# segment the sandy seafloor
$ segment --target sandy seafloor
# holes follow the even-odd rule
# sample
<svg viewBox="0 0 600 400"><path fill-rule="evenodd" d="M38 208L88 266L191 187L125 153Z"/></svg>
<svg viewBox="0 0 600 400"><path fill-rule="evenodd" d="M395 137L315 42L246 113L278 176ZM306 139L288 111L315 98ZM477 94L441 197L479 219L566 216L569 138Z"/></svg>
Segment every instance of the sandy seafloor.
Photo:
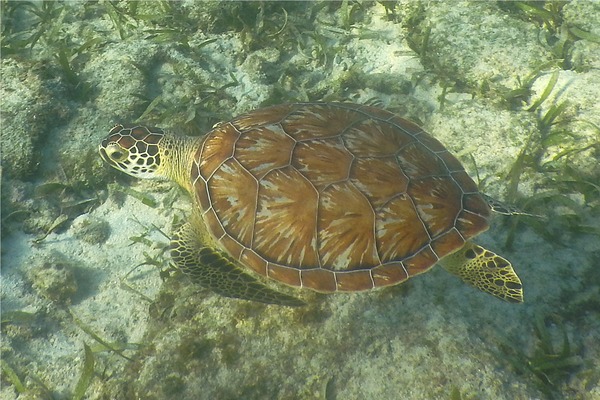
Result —
<svg viewBox="0 0 600 400"><path fill-rule="evenodd" d="M500 3L388 2L388 13L382 4L366 2L314 3L259 3L123 2L2 3L2 74L0 92L2 142L2 372L1 399L69 399L79 395L93 399L600 399L600 148L600 3L580 1L546 6L546 14ZM525 304L507 304L467 286L438 267L397 287L368 293L310 296L310 307L293 309L222 298L192 285L182 276L161 277L160 270L168 265L166 232L190 209L186 197L169 182L135 181L107 168L97 155L97 145L114 122L143 120L182 133L200 134L218 121L261 106L283 102L323 100L366 102L376 99L384 107L417 121L456 154L485 192L542 218L498 216L478 242L510 259L525 285ZM84 374L85 343L94 355L93 375ZM82 374L91 380L75 389ZM99 340L120 351L107 350Z"/></svg>

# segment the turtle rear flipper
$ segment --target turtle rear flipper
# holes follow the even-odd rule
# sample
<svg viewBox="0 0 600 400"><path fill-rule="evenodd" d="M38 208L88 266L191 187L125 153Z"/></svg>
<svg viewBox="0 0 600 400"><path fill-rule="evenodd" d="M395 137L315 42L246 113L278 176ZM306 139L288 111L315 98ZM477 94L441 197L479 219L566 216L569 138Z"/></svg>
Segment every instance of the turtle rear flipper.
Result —
<svg viewBox="0 0 600 400"><path fill-rule="evenodd" d="M307 304L294 297L272 290L253 277L244 272L222 251L207 245L200 243L192 227L188 224L185 224L174 233L171 243L171 256L178 269L190 276L194 282L223 296L271 304L290 306L302 306Z"/></svg>
<svg viewBox="0 0 600 400"><path fill-rule="evenodd" d="M523 293L521 281L513 269L511 263L502 257L471 242L466 242L464 247L454 253L443 258L440 263L446 270L462 279L464 282L476 287L481 290L509 302L518 303L523 302Z"/></svg>

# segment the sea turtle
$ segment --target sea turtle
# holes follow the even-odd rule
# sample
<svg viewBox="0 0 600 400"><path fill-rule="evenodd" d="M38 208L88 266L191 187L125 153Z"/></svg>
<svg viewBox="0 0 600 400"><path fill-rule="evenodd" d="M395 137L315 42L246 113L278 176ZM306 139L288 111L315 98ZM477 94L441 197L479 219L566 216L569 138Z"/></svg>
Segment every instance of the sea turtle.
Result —
<svg viewBox="0 0 600 400"><path fill-rule="evenodd" d="M263 108L217 124L203 137L176 136L154 127L116 125L100 145L100 155L114 168L138 178L170 178L188 191L194 200L192 217L172 235L171 255L175 265L199 283L222 295L276 304L301 305L301 301L267 287L261 276L292 286L323 292L352 292L395 285L428 270L437 263L469 284L504 300L522 303L522 286L509 261L471 242L471 238L488 229L492 207L456 158L439 142L417 125L390 112L372 106L343 103L294 103Z"/></svg>

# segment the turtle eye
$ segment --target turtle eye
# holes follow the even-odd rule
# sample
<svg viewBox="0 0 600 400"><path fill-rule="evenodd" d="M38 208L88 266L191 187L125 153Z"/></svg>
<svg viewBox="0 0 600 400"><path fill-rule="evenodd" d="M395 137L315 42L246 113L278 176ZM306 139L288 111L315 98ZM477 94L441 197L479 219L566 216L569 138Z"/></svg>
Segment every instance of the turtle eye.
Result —
<svg viewBox="0 0 600 400"><path fill-rule="evenodd" d="M106 151L107 156L112 160L116 162L122 162L126 160L129 156L129 152L125 149L115 143L112 143L107 146Z"/></svg>

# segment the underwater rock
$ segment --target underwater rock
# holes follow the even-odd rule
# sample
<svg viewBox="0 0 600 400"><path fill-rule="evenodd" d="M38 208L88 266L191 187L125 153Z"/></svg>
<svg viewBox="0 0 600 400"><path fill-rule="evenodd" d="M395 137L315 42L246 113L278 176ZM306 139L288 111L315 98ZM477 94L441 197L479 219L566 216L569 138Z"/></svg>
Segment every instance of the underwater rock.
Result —
<svg viewBox="0 0 600 400"><path fill-rule="evenodd" d="M61 303L70 303L71 299L78 289L78 286L75 274L75 266L65 259L61 253L53 252L48 257L31 260L34 265L26 274L33 287L37 291L39 295L49 300Z"/></svg>

